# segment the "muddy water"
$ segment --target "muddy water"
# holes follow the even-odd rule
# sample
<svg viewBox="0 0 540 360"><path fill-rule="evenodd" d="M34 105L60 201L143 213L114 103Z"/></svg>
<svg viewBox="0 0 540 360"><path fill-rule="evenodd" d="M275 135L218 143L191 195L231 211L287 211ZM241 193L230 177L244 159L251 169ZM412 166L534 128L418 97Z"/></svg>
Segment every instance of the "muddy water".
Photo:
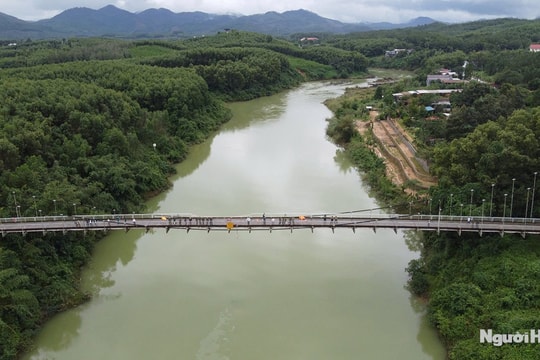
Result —
<svg viewBox="0 0 540 360"><path fill-rule="evenodd" d="M404 288L407 278L404 270L409 260L419 255L406 245L414 243L414 238L394 231L344 230L335 231L321 229L314 232L306 231L264 233L171 231L113 233L98 244L92 261L84 273L83 286L94 294L93 300L76 309L60 314L48 323L36 341L34 350L23 359L91 360L182 359L325 359L444 359L444 350L432 328L426 322L423 307ZM248 102L231 104L234 119L211 139L195 148L188 159L178 167L173 188L149 203L149 211L193 213L199 215L244 215L265 213L270 216L298 213L328 213L378 207L356 172L333 144L325 138L326 119L332 115L321 102L344 92L344 84L312 83L281 94Z"/></svg>

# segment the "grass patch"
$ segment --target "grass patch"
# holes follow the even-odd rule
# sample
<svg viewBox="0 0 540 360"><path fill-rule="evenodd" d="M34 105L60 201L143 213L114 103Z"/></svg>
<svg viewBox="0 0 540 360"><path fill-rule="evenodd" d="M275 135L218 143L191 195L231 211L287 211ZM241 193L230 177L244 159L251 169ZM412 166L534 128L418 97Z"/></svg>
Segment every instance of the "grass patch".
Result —
<svg viewBox="0 0 540 360"><path fill-rule="evenodd" d="M303 74L307 80L312 80L333 79L338 78L338 74L336 70L331 66L322 64L312 61L298 58L294 57L287 57L290 63L292 68L298 71Z"/></svg>

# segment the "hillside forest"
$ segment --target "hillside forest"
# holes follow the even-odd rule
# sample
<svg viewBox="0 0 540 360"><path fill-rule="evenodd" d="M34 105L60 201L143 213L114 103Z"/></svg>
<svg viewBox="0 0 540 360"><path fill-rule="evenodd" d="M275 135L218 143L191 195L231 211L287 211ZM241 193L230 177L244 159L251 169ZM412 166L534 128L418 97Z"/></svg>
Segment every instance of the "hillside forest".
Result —
<svg viewBox="0 0 540 360"><path fill-rule="evenodd" d="M356 119L367 119L365 104L376 104L385 116L398 116L412 132L440 183L426 194L415 194L415 206L427 207L429 203L444 204L443 211L449 211L448 198L466 203L471 189L481 198L489 198L492 182L498 197L512 189L523 195L532 184L532 173L540 168L540 83L538 77L540 55L528 52L530 42L540 41L540 21L503 19L456 25L434 24L419 28L342 35L316 34L322 41L316 46L298 46L303 33L283 40L268 35L233 31L187 40L68 39L39 41L26 40L0 49L0 217L95 213L128 213L144 210L144 199L169 187L168 178L193 145L203 140L230 118L225 101L247 100L291 88L304 81L366 76L370 68L401 69L415 74L405 80L378 87L365 97L344 99L334 110L336 116L329 124L328 133L343 146L384 202L410 200L404 192L385 180L383 163L369 151L369 140L353 130ZM422 257L409 265L411 291L427 300L432 324L438 329L452 359L538 359L538 347L525 345L496 348L478 344L477 330L485 327L506 333L540 327L540 250L537 237L489 237L425 234L422 238ZM42 324L56 313L84 302L89 295L79 291L78 277L99 235L5 235L0 246L0 360L15 359L29 345ZM457 69L467 62L463 77L484 80L465 84L463 92L452 97L453 115L426 124L424 108L433 99L417 98L402 106L392 101L392 93L425 87L425 76L441 68ZM392 58L384 52L395 48L412 49ZM522 195L515 209L525 209ZM540 214L540 201L530 210ZM474 212L479 214L481 203L475 203Z"/></svg>

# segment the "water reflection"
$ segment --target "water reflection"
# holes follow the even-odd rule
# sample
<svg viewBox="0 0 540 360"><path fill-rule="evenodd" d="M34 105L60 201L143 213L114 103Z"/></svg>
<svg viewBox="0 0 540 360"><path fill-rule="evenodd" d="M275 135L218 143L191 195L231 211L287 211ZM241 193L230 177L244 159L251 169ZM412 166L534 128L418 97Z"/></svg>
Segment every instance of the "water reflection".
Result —
<svg viewBox="0 0 540 360"><path fill-rule="evenodd" d="M90 293L95 296L103 289L111 287L115 285L115 281L112 274L117 271L119 267L127 266L130 261L132 261L137 250L137 241L143 234L138 231L131 231L126 233L118 231L110 233L106 241L102 241L97 244L94 250L93 258L83 275L83 290Z"/></svg>
<svg viewBox="0 0 540 360"><path fill-rule="evenodd" d="M80 330L82 322L79 310L63 312L55 317L55 321L50 323L50 325L45 329L52 334L43 341L41 342L37 354L33 359L39 360L52 359L45 354L48 352L60 351L70 346L80 335Z"/></svg>
<svg viewBox="0 0 540 360"><path fill-rule="evenodd" d="M410 231L404 231L404 239L407 246L410 251L415 252L420 252L422 248L423 234L422 232Z"/></svg>
<svg viewBox="0 0 540 360"><path fill-rule="evenodd" d="M232 120L223 125L221 132L237 131L253 125L264 123L270 121L277 121L286 109L286 101L289 92L285 92L269 97L264 97L245 102L241 102L231 103L227 105L235 115Z"/></svg>
<svg viewBox="0 0 540 360"><path fill-rule="evenodd" d="M347 155L344 150L338 149L337 149L335 153L334 160L335 162L338 166L341 173L345 174L349 173L355 169L352 163Z"/></svg>
<svg viewBox="0 0 540 360"><path fill-rule="evenodd" d="M173 177L173 181L180 177L187 177L196 171L211 155L212 145L215 138L218 134L234 131L239 131L255 124L278 119L285 109L286 92L272 97L265 97L246 102L231 103L226 105L236 114L233 118L221 127L219 131L213 134L205 141L192 147L189 154L189 161L185 161L177 166L177 176Z"/></svg>
<svg viewBox="0 0 540 360"><path fill-rule="evenodd" d="M420 314L417 338L422 347L422 351L434 359L441 359L445 357L444 349L440 345L440 340L429 322L429 316L427 313L426 301L411 294L410 299L411 307L416 313Z"/></svg>

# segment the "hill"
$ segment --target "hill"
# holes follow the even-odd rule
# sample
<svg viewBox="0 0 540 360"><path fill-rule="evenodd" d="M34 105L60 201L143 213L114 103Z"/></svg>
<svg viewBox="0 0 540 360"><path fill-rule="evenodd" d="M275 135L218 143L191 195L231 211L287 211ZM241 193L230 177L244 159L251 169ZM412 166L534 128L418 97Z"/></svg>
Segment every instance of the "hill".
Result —
<svg viewBox="0 0 540 360"><path fill-rule="evenodd" d="M204 35L211 35L227 29L243 30L278 36L283 36L303 32L334 33L341 34L362 31L411 27L436 22L428 18L419 18L403 24L377 23L345 23L322 17L312 12L302 9L280 13L274 12L245 16L211 14L202 12L189 12L175 13L167 9L149 9L139 13L132 13L109 5L97 10L81 7L68 9L52 18L32 22L24 21L8 15L0 13L0 39L9 40L32 38L31 39L108 36L132 38L181 37L185 38Z"/></svg>

